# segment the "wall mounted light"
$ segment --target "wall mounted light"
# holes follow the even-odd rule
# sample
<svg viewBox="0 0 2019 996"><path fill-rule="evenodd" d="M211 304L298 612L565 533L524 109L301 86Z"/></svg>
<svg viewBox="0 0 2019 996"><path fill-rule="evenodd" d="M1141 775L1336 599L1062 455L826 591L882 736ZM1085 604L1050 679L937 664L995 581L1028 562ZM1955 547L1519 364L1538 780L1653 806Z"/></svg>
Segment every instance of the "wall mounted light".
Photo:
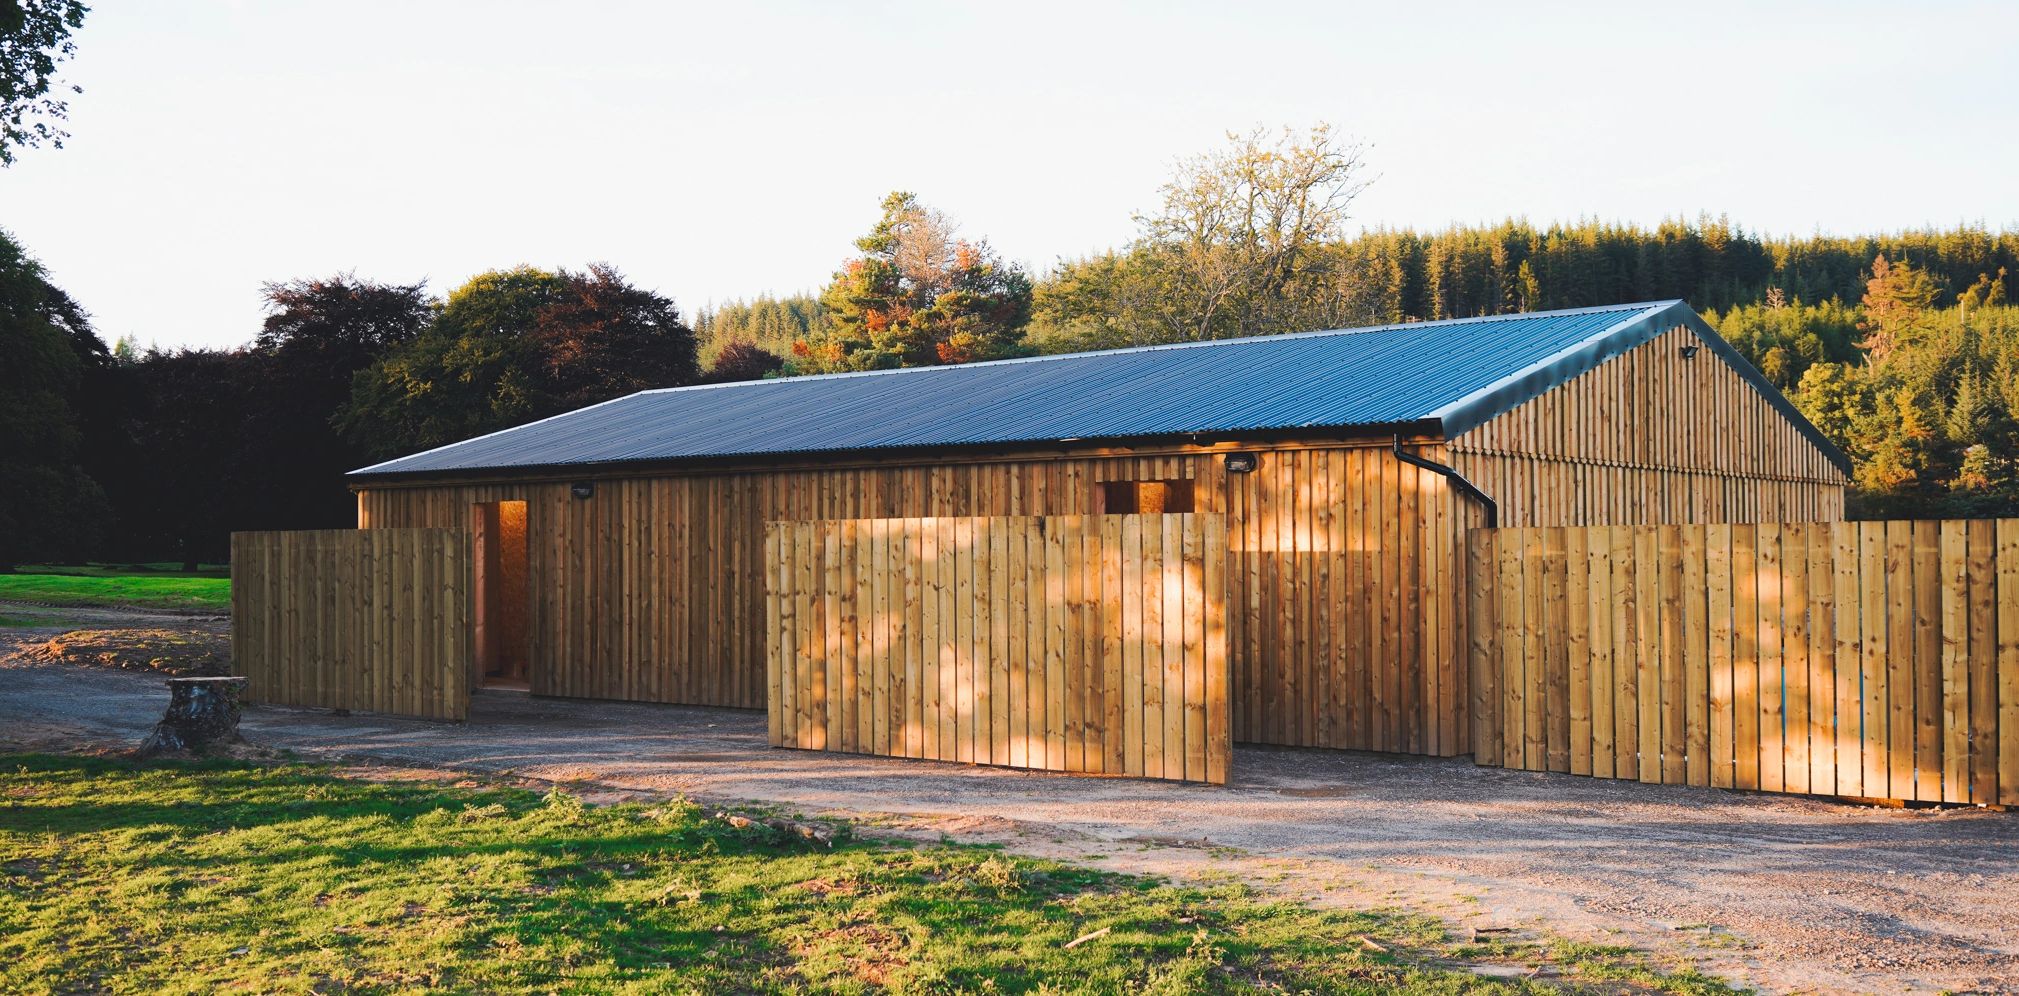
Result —
<svg viewBox="0 0 2019 996"><path fill-rule="evenodd" d="M1681 356L1685 359L1693 359L1701 348L1700 344L1688 344L1680 347Z"/></svg>
<svg viewBox="0 0 2019 996"><path fill-rule="evenodd" d="M587 499L592 497L594 492L594 483L584 481L571 484L570 489L571 496L576 499Z"/></svg>
<svg viewBox="0 0 2019 996"><path fill-rule="evenodd" d="M1254 472L1259 465L1259 454L1242 452L1227 454L1224 461L1225 470L1231 474L1244 474Z"/></svg>

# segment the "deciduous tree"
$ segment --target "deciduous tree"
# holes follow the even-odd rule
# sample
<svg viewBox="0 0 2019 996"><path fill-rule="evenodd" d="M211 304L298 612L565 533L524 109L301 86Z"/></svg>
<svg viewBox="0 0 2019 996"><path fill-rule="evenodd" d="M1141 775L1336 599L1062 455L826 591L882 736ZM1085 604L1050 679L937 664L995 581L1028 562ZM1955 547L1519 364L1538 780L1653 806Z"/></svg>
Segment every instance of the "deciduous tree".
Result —
<svg viewBox="0 0 2019 996"><path fill-rule="evenodd" d="M67 134L60 125L68 113L67 100L51 96L52 91L82 92L75 86L62 87L56 80L56 67L75 52L71 34L81 27L89 8L78 0L11 0L0 4L0 166L13 164L17 150L46 143L59 148Z"/></svg>
<svg viewBox="0 0 2019 996"><path fill-rule="evenodd" d="M614 268L599 264L579 272L522 267L480 274L450 294L428 329L357 374L339 421L350 438L377 458L401 455L508 427L639 390L688 384L698 377L695 338L670 299L629 284Z"/></svg>
<svg viewBox="0 0 2019 996"><path fill-rule="evenodd" d="M84 472L81 451L85 435L79 409L88 365L105 360L106 351L72 301L46 281L42 268L11 238L0 232L0 572L29 560L78 558L94 549L108 513L100 486Z"/></svg>
<svg viewBox="0 0 2019 996"><path fill-rule="evenodd" d="M1022 354L1022 331L1030 316L1033 285L1020 268L999 258L985 242L960 239L950 218L924 205L910 192L895 192L883 201L883 214L871 232L855 242L862 255L848 260L822 294L825 328L795 343L788 370L795 373L856 370L969 362Z"/></svg>

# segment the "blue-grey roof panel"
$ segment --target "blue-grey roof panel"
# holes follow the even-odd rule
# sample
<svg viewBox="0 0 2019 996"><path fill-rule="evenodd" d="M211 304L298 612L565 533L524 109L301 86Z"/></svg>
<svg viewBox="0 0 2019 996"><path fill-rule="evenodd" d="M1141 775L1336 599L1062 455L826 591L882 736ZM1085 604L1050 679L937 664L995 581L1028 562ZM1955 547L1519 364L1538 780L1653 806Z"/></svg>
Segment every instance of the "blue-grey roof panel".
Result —
<svg viewBox="0 0 2019 996"><path fill-rule="evenodd" d="M1607 357L1696 316L1676 302L1655 303L1160 346L962 365L792 378L649 391L362 469L357 475L428 473L946 446L1010 444L1301 429L1369 427L1439 420L1452 435L1534 395L1522 378L1561 381Z"/></svg>

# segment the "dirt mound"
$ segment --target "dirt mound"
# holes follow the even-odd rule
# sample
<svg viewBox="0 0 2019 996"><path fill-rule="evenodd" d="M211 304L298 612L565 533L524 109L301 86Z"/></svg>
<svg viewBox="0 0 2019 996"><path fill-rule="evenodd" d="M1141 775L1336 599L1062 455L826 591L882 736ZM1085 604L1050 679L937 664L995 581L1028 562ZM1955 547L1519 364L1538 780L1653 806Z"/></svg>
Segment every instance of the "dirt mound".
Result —
<svg viewBox="0 0 2019 996"><path fill-rule="evenodd" d="M230 642L223 634L202 630L162 629L71 630L23 653L29 660L155 672L178 677L224 676L230 673Z"/></svg>

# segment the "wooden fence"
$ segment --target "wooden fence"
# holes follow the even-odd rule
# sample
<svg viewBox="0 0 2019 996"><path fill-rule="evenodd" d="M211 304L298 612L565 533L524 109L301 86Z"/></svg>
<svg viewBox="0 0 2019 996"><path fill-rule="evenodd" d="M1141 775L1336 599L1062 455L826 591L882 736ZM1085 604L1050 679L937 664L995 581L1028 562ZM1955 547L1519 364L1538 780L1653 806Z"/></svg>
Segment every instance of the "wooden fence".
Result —
<svg viewBox="0 0 2019 996"><path fill-rule="evenodd" d="M248 698L263 703L360 710L450 720L467 718L472 647L470 538L467 533L446 529L376 529L236 533L232 536L233 672L248 678Z"/></svg>
<svg viewBox="0 0 2019 996"><path fill-rule="evenodd" d="M1468 615L1476 756L1481 764L1657 782L1828 795L2006 805L2019 804L2019 519L1473 530L1468 539Z"/></svg>
<svg viewBox="0 0 2019 996"><path fill-rule="evenodd" d="M1056 770L1225 783L1231 751L1225 599L1226 534L1219 514L1032 516L773 521L765 534L768 698L771 743L784 746Z"/></svg>

